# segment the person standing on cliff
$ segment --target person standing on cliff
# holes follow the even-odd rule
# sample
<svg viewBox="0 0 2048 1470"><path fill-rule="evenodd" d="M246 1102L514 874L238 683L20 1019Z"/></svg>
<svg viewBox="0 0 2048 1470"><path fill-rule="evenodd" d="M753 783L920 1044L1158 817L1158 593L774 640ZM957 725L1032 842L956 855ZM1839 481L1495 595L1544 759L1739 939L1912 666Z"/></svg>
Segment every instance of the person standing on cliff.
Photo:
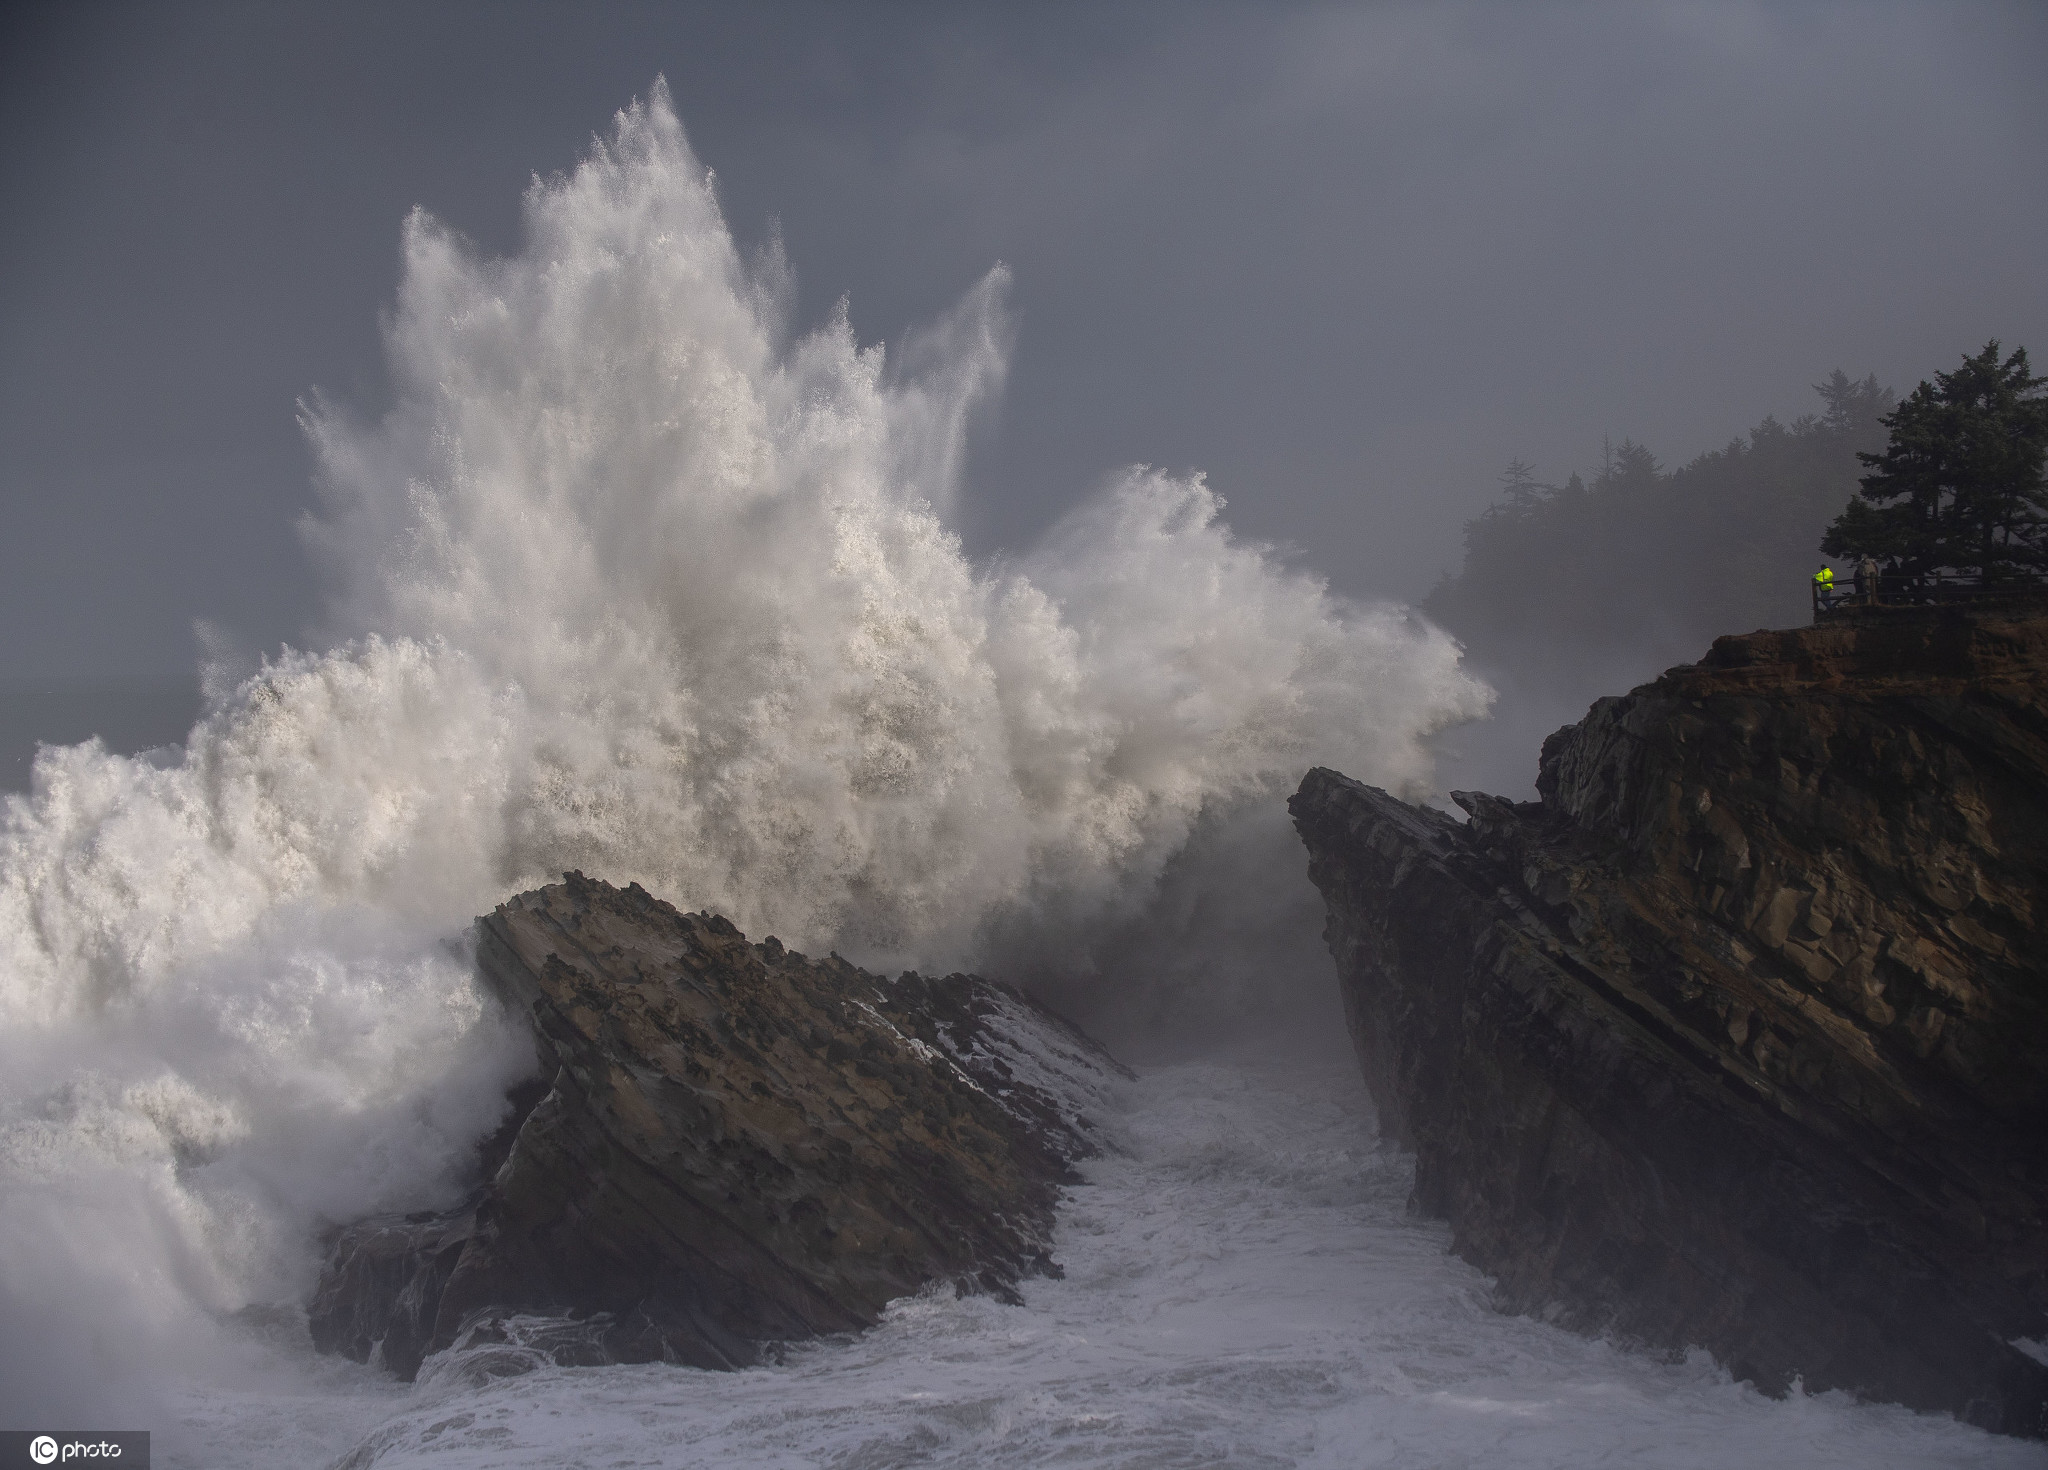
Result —
<svg viewBox="0 0 2048 1470"><path fill-rule="evenodd" d="M1832 568L1824 566L1814 577L1816 604L1817 608L1822 611L1832 610L1834 603L1833 592L1834 574Z"/></svg>
<svg viewBox="0 0 2048 1470"><path fill-rule="evenodd" d="M1878 600L1878 565L1874 557L1866 554L1858 562L1855 577L1856 592L1863 603L1875 606Z"/></svg>

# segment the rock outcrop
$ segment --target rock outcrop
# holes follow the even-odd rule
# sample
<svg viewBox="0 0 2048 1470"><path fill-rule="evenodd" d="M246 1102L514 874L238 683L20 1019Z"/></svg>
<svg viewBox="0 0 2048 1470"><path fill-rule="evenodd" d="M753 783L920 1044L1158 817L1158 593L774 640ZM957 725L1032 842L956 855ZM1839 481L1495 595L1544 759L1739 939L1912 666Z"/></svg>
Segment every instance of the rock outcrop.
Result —
<svg viewBox="0 0 2048 1470"><path fill-rule="evenodd" d="M718 1368L754 1361L764 1344L857 1329L874 1322L885 1303L937 1280L1012 1297L1021 1276L1058 1270L1047 1251L1055 1203L1075 1161L1095 1152L1080 1106L1120 1068L1086 1037L1009 988L971 976L878 978L835 957L814 962L771 939L752 945L723 917L681 913L635 886L622 890L570 873L563 884L520 895L477 923L478 970L504 1002L532 1020L543 1075L486 1153L487 1183L454 1212L368 1219L339 1231L309 1314L316 1345L413 1377L427 1354L499 1341L562 1364L665 1360Z"/></svg>
<svg viewBox="0 0 2048 1470"><path fill-rule="evenodd" d="M2019 1434L2048 1433L2048 1041L2048 620L1949 611L1718 640L1708 657L1594 709L1545 743L1535 804L1458 792L1468 822L1409 805L1327 770L1311 771L1290 804L1321 890L1353 1035L1387 1133L1417 1152L1416 1206L1452 1222L1456 1251L1497 1277L1500 1304L1671 1348L1701 1344L1762 1387L1844 1388Z"/></svg>

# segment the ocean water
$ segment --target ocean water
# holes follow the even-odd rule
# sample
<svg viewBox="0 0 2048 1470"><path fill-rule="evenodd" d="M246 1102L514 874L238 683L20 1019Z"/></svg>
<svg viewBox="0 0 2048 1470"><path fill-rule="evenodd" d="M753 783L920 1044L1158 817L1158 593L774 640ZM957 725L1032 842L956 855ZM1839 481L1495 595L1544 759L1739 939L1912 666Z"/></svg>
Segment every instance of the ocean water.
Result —
<svg viewBox="0 0 2048 1470"><path fill-rule="evenodd" d="M728 1375L655 1365L489 1375L490 1362L446 1355L403 1390L272 1348L276 1386L257 1393L189 1388L177 1397L174 1463L228 1467L334 1463L354 1467L900 1467L1540 1467L1621 1466L1668 1470L2042 1466L2048 1451L1939 1418L1831 1394L1774 1401L1731 1379L1702 1353L1674 1362L1491 1310L1486 1278L1448 1254L1447 1229L1407 1214L1411 1162L1376 1146L1368 1099L1348 1064L1266 1058L1161 1065L1120 1089L1099 1117L1116 1151L1091 1164L1063 1208L1056 1249L1066 1276L1027 1283L1022 1307L940 1293L898 1301L869 1334L795 1349L783 1363Z"/></svg>
<svg viewBox="0 0 2048 1470"><path fill-rule="evenodd" d="M0 813L0 1425L158 1429L166 1455L187 1465L363 1463L1120 1463L1560 1463L1593 1447L1635 1463L1699 1464L1746 1434L1806 1448L1776 1463L2017 1462L2034 1451L1886 1409L1757 1400L1702 1362L1672 1366L1498 1316L1432 1227L1405 1218L1403 1163L1374 1151L1359 1089L1341 1066L1162 1065L1104 1111L1123 1143L1074 1194L1061 1227L1067 1279L1035 1284L1024 1307L938 1299L901 1303L875 1332L739 1376L640 1368L479 1378L479 1360L446 1361L417 1388L304 1354L302 1313L327 1227L368 1213L448 1206L532 1050L479 990L462 945L472 917L573 867L871 967L970 968L1052 984L1064 1006L1122 1036L1224 1034L1312 1012L1329 985L1317 905L1280 799L1318 762L1418 798L1432 793L1431 738L1489 707L1451 639L1401 608L1339 599L1309 570L1230 531L1222 498L1198 478L1123 468L1031 549L977 564L948 527L971 415L1000 388L1010 330L1000 266L937 323L888 349L859 342L848 311L799 332L780 249L742 252L660 86L567 174L532 185L519 254L485 259L421 212L403 225L404 278L385 330L395 406L374 421L313 395L305 411L324 510L306 531L328 575L328 629L308 649L218 650L200 671L205 707L182 743L127 757L96 743L45 746Z"/></svg>
<svg viewBox="0 0 2048 1470"><path fill-rule="evenodd" d="M1059 972L1075 1010L1230 1019L1282 994L1226 955L1280 932L1313 956L1314 902L1277 798L1318 760L1412 792L1428 789L1430 735L1488 705L1450 638L1395 607L1347 603L1310 573L1229 531L1221 499L1199 480L1126 468L1025 553L977 565L948 528L969 416L1001 384L1009 331L1000 266L934 325L887 349L858 342L846 311L801 334L788 321L790 269L775 247L743 255L660 87L569 173L530 188L520 254L485 259L420 212L404 223L402 288L385 325L394 406L374 421L313 395L305 410L323 513L305 529L328 577L328 632L315 647L258 654L221 645L200 672L206 707L182 743L126 757L95 743L44 747L0 823L0 1419L135 1420L195 1360L236 1350L217 1324L305 1299L324 1227L364 1213L445 1205L531 1050L480 995L460 947L468 923L509 895L577 868L871 967ZM1239 896L1229 936L1162 919L1162 904L1213 913L1219 887Z"/></svg>

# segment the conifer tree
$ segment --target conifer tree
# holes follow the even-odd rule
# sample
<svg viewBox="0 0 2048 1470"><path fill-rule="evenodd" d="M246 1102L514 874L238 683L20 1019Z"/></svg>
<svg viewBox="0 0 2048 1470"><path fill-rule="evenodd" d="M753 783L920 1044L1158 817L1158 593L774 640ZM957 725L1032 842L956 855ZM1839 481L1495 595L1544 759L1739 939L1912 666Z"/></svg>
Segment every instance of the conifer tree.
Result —
<svg viewBox="0 0 2048 1470"><path fill-rule="evenodd" d="M1827 531L1820 548L1833 558L1873 557L1896 570L1916 575L1951 570L1991 580L2048 573L2048 397L2043 394L2048 378L2032 376L2023 347L2001 360L1995 339L1953 373L1936 373L1934 383L1923 382L1883 422L1892 432L1884 453L1857 457L1874 471L1860 479L1861 492Z"/></svg>

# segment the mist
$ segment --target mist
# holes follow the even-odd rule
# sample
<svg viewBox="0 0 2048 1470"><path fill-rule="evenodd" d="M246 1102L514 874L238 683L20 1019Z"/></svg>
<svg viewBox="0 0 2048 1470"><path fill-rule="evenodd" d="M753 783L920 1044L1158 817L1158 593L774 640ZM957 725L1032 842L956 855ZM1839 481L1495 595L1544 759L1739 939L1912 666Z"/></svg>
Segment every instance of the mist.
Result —
<svg viewBox="0 0 2048 1470"><path fill-rule="evenodd" d="M2030 141L2044 132L2044 17L2031 5L1166 6L1049 7L609 6L603 25L548 5L452 5L421 12L289 6L11 6L0 108L10 227L0 238L0 487L11 529L0 551L0 678L26 727L37 681L196 685L198 618L255 658L316 640L321 586L296 524L317 506L295 403L316 389L374 413L390 401L376 324L400 278L396 223L417 204L496 255L518 247L518 199L532 174L568 169L622 100L665 72L745 254L779 234L794 261L793 319L816 323L845 295L863 342L898 343L1004 261L1018 333L1004 395L968 442L957 527L972 558L1024 549L1125 464L1204 472L1241 535L1294 549L1341 594L1415 602L1461 563L1461 534L1517 457L1555 480L1598 472L1603 441L1633 437L1671 467L1813 404L1810 386L1836 367L1901 390L1986 339L2044 341L2034 245L2048 225L2048 189ZM146 731L106 733L135 750L183 736L168 708ZM53 705L40 738L81 738ZM25 789L25 735L5 773Z"/></svg>
<svg viewBox="0 0 2048 1470"><path fill-rule="evenodd" d="M2048 25L2030 8L1392 7L987 9L621 6L605 15L514 5L339 13L316 7L32 7L10 13L0 103L10 214L0 322L0 490L11 514L0 574L0 1074L0 1282L9 1356L0 1419L61 1406L159 1420L180 1372L228 1393L308 1372L264 1334L308 1294L324 1230L363 1213L449 1206L533 1055L472 975L463 930L509 894L579 868L870 968L975 969L1023 983L1145 1065L1204 1065L1266 1044L1328 1082L1346 1048L1314 893L1283 800L1313 764L1434 802L1453 784L1526 795L1541 734L1745 620L1798 614L1805 554L1873 416L1829 428L1814 383L1902 387L1991 335L2024 343L2044 321L2029 249L2048 217L2037 160ZM1298 1166L1241 1144L1185 1075L1131 1145L1178 1190L1224 1167L1323 1224L1398 1192L1352 1083ZM1661 1388L1748 1413L1728 1383L1645 1371ZM1537 465L1542 494L1504 516L1501 466ZM1392 1213L1372 1217L1395 1249L1442 1256ZM1254 1087L1264 1129L1296 1095ZM378 1402L339 1367L334 1403ZM1812 449L1794 495L1778 471Z"/></svg>
<svg viewBox="0 0 2048 1470"><path fill-rule="evenodd" d="M325 400L307 407L324 515L307 529L332 585L325 644L276 655L242 678L209 664L207 709L180 746L127 758L98 743L45 748L0 832L0 1001L8 1082L0 1140L19 1183L0 1219L9 1279L39 1284L13 1315L51 1342L71 1300L92 1299L128 1357L195 1351L206 1320L304 1298L320 1230L356 1211L443 1208L467 1186L466 1161L533 1057L471 975L459 942L471 917L577 867L728 916L750 933L881 968L1015 970L1046 955L1071 1009L1117 1038L1170 1012L1182 1037L1301 1016L1326 994L1292 942L1259 956L1262 935L1310 930L1300 890L1270 913L1240 901L1230 949L1174 911L1290 843L1273 815L1300 768L1327 761L1412 793L1428 790L1430 736L1488 705L1449 637L1392 605L1355 603L1231 531L1201 478L1127 470L1022 556L977 569L940 515L956 499L966 425L1005 372L1007 273L997 267L898 355L860 346L844 310L809 329L792 327L782 258L742 256L660 82L572 172L529 187L520 253L490 258L419 211L406 224L406 273L385 329L397 399L377 418ZM122 1255L142 1283L127 1301L93 1287Z"/></svg>

